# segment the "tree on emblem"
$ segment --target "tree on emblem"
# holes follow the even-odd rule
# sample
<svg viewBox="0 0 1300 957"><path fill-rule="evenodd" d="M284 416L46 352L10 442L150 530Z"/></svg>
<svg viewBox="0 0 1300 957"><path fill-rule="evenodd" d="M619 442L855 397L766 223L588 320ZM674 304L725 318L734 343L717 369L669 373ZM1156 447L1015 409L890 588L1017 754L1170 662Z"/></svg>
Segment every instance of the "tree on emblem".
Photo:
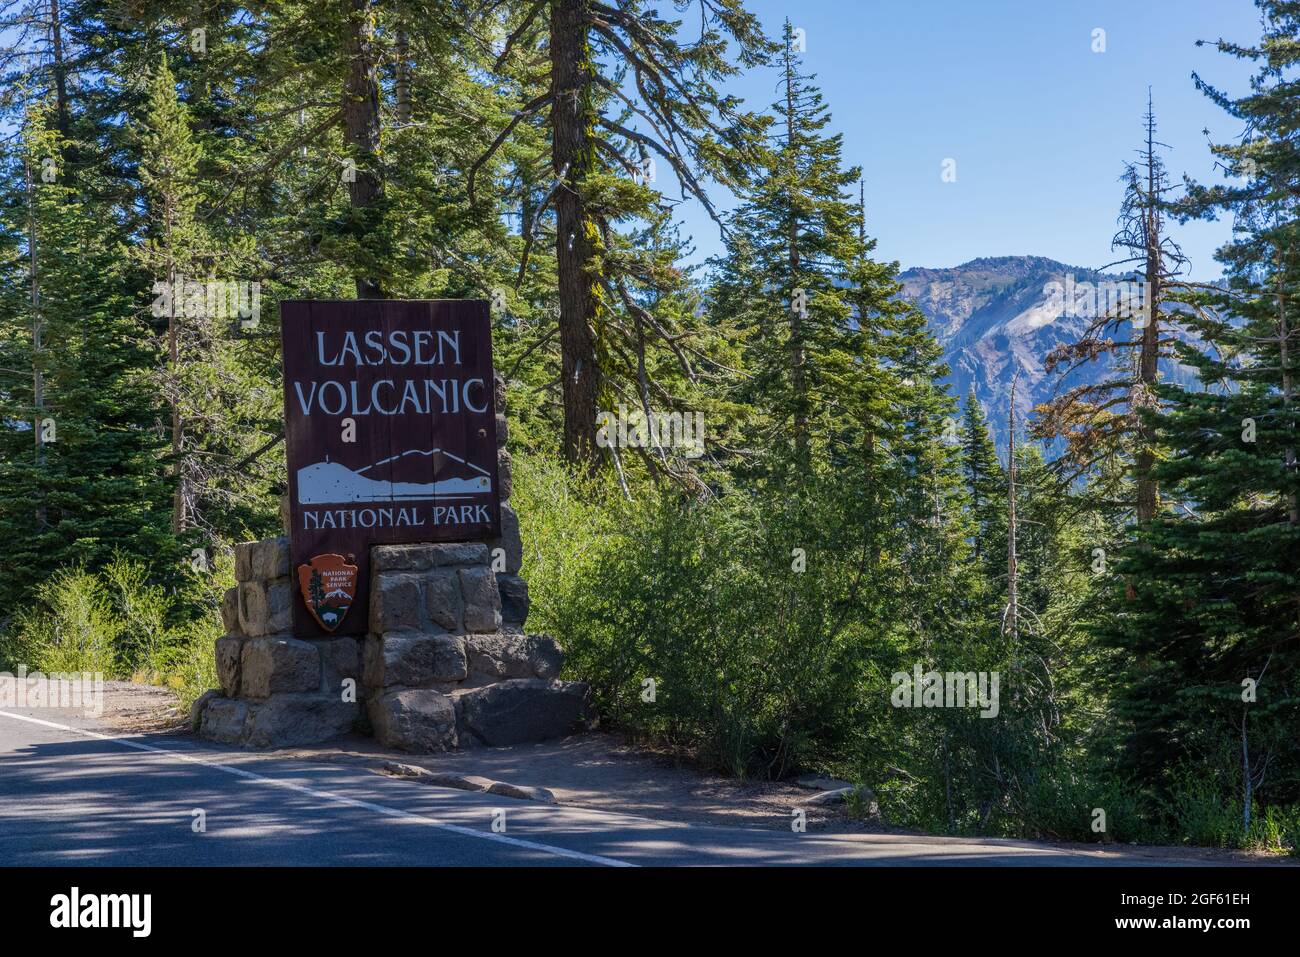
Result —
<svg viewBox="0 0 1300 957"><path fill-rule="evenodd" d="M311 575L309 588L311 600L314 606L318 609L325 603L326 596L324 590L322 577L319 570L313 569Z"/></svg>

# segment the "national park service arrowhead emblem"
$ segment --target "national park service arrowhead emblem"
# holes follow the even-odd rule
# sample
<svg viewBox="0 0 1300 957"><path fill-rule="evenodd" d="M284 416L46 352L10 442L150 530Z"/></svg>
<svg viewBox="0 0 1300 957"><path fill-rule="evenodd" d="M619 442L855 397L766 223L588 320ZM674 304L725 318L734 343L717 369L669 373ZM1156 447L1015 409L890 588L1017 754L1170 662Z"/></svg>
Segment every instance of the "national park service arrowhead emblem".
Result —
<svg viewBox="0 0 1300 957"><path fill-rule="evenodd" d="M358 576L358 566L347 563L344 556L337 554L327 554L313 557L309 563L298 566L298 579L305 604L322 628L332 633L341 623L355 599Z"/></svg>

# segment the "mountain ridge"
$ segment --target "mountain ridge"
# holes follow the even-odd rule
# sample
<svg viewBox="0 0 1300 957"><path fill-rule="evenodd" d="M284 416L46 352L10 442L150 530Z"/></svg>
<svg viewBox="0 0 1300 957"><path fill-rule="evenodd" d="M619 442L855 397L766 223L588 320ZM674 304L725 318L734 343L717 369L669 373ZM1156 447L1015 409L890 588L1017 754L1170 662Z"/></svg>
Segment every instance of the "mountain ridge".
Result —
<svg viewBox="0 0 1300 957"><path fill-rule="evenodd" d="M1046 370L1046 358L1058 346L1078 340L1093 320L1063 307L1061 297L1053 297L1050 284L1117 282L1134 277L1132 272L1112 273L1067 264L1042 256L982 256L950 268L912 267L899 273L903 297L918 305L942 348L951 372L945 381L963 402L972 391L982 405L999 448L1006 447L1011 383L1018 370L1020 376L1016 398L1017 423L1025 423L1036 406L1071 387L1102 381L1113 368L1105 359L1086 364L1063 376ZM1189 379L1189 370L1162 367L1162 372L1179 380ZM1130 325L1122 321L1121 331Z"/></svg>

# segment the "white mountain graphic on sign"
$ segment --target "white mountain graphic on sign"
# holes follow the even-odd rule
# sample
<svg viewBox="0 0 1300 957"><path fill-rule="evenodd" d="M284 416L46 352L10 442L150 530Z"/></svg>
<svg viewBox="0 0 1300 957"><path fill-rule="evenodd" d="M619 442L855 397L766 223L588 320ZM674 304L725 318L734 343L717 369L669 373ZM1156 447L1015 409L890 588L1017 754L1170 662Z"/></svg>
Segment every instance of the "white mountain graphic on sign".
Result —
<svg viewBox="0 0 1300 957"><path fill-rule="evenodd" d="M434 498L462 498L491 491L491 477L485 470L440 449L410 450L356 470L327 460L303 467L297 473L299 502L303 504L366 502L383 502ZM470 477L454 476L430 482L409 482L369 478L362 473L398 462L409 456L431 457L439 455L459 463L468 471Z"/></svg>

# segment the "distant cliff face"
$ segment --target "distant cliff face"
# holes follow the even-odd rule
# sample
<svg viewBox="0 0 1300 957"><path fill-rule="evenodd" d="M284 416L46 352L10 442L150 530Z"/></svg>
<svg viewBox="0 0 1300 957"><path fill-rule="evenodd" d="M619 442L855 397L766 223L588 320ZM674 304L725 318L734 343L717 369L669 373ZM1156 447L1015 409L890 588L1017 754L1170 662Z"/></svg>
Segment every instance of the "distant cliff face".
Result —
<svg viewBox="0 0 1300 957"><path fill-rule="evenodd" d="M987 413L999 446L1006 445L1011 382L1018 368L1020 375L1016 401L1018 425L1024 423L1034 408L1058 391L1081 383L1102 381L1110 369L1106 358L1086 365L1067 379L1046 371L1045 359L1056 346L1077 340L1092 320L1076 314L1085 310L1064 308L1059 290L1067 284L1114 282L1122 277L1066 265L1044 257L1011 256L977 259L949 269L911 268L900 274L904 296L915 302L929 320L930 328L942 345L952 373L948 380L955 395L963 399L972 389ZM1166 372L1182 380L1187 371L1175 368ZM1129 338L1127 323L1113 338Z"/></svg>

